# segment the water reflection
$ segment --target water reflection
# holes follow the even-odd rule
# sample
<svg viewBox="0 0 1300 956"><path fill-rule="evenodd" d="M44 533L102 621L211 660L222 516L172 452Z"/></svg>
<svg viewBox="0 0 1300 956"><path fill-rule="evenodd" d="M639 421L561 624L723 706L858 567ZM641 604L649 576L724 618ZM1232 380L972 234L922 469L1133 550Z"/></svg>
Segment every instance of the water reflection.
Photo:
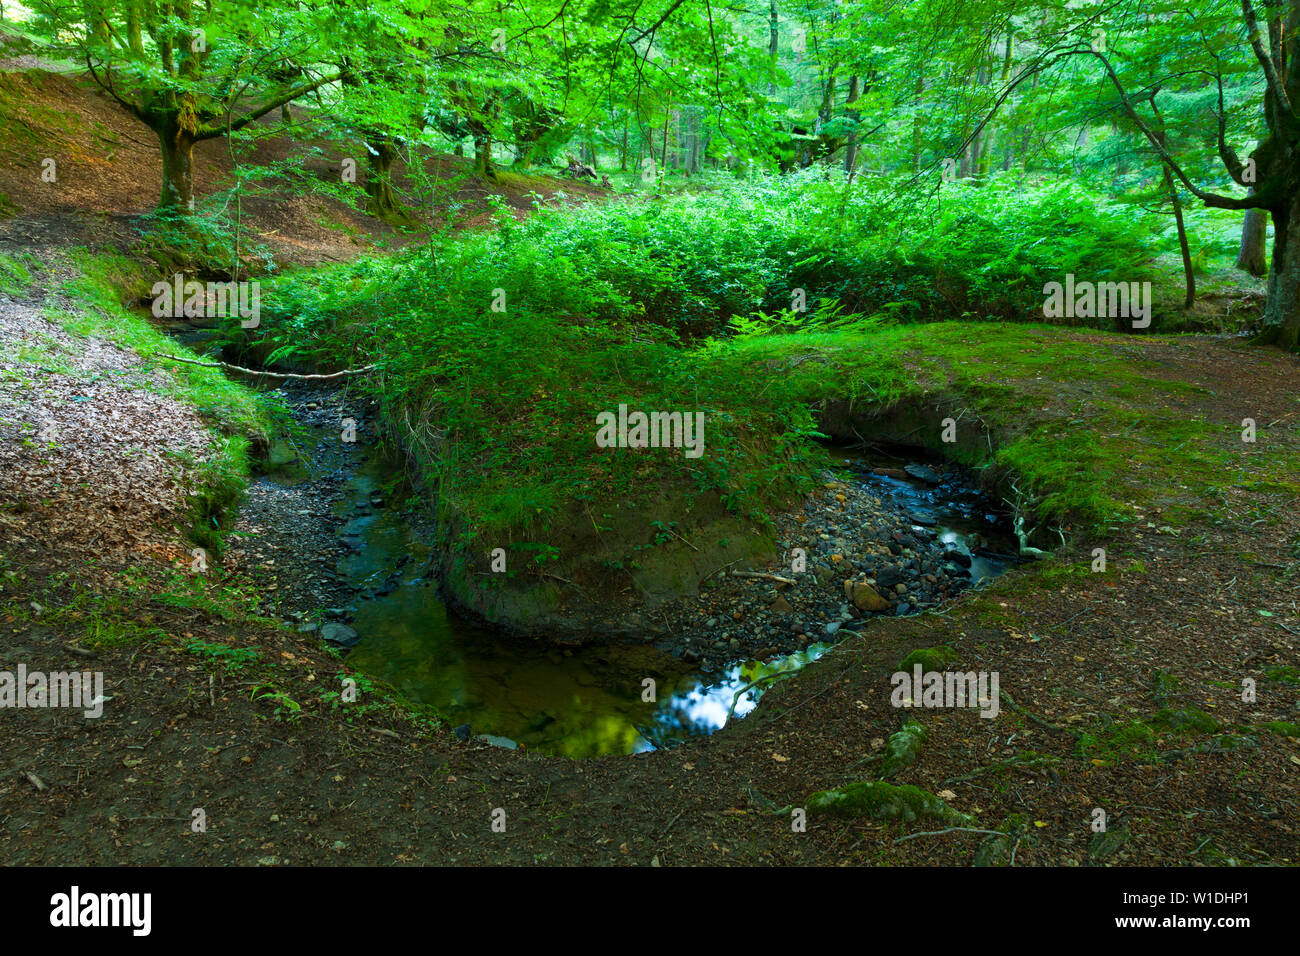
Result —
<svg viewBox="0 0 1300 956"><path fill-rule="evenodd" d="M639 728L644 744L638 751L670 746L692 736L704 736L718 731L731 719L743 717L754 709L762 695L778 679L792 674L821 656L834 645L818 643L792 654L774 659L770 662L752 661L730 666L718 680L707 682L697 678L691 687L672 696L655 714L651 725Z"/></svg>

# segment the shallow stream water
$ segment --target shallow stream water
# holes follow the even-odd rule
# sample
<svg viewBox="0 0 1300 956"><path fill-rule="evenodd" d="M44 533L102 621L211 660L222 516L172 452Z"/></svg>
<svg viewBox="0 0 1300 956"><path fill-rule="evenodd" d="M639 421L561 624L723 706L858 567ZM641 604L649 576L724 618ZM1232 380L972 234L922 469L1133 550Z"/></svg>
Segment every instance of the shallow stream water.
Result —
<svg viewBox="0 0 1300 956"><path fill-rule="evenodd" d="M338 570L347 583L379 594L358 602L351 624L362 637L349 656L349 665L391 684L412 700L430 705L449 721L504 746L521 743L530 749L573 757L633 753L667 746L714 731L752 711L771 682L760 678L804 667L833 646L823 642L769 661L736 661L708 675L651 646L619 644L577 649L549 648L507 641L456 616L443 605L432 582L421 576L429 552L396 510L365 508L393 468L374 454L348 479L336 512L346 519L342 532L353 551ZM938 485L870 474L871 459L839 453L841 480L857 482L923 521L946 542L964 551L973 534L995 541L998 518L988 501L968 486ZM970 562L973 582L1000 573L1007 563L975 554ZM653 701L644 681L653 679Z"/></svg>

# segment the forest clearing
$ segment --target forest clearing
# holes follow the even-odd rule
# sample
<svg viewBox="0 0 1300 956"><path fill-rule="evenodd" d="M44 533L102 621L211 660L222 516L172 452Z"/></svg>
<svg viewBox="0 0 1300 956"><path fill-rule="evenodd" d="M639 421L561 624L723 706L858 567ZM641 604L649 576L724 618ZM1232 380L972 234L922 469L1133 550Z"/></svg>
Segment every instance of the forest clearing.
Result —
<svg viewBox="0 0 1300 956"><path fill-rule="evenodd" d="M805 4L657 0L623 8L588 0L325 3L22 2L0 7L0 858L11 866L604 866L1291 867L1300 853L1300 240L1299 74L1290 76L1300 3L813 0Z"/></svg>

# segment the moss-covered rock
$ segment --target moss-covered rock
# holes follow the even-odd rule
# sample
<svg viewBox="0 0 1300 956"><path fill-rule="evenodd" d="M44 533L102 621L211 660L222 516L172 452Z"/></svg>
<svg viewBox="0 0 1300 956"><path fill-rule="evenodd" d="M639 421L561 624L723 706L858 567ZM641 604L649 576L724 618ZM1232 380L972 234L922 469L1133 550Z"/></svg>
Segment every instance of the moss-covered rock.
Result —
<svg viewBox="0 0 1300 956"><path fill-rule="evenodd" d="M887 744L885 756L881 766L881 777L889 777L915 763L925 743L927 734L923 725L914 718L907 718L901 730L891 735Z"/></svg>
<svg viewBox="0 0 1300 956"><path fill-rule="evenodd" d="M845 580L844 588L846 596L858 610L873 613L887 611L892 606L890 601L873 586L864 580L860 581Z"/></svg>
<svg viewBox="0 0 1300 956"><path fill-rule="evenodd" d="M1131 837L1131 833L1127 827L1121 825L1096 833L1089 842L1088 851L1089 857L1095 860L1104 860L1114 855L1128 843Z"/></svg>
<svg viewBox="0 0 1300 956"><path fill-rule="evenodd" d="M958 655L950 646L941 645L937 647L918 649L914 650L899 662L898 667L899 671L911 671L918 663L925 672L941 669L947 664L957 659Z"/></svg>
<svg viewBox="0 0 1300 956"><path fill-rule="evenodd" d="M1136 720L1120 723L1104 720L1098 726L1082 735L1079 742L1079 756L1094 762L1115 763L1126 761L1153 763L1159 759L1156 736L1151 727L1141 721Z"/></svg>
<svg viewBox="0 0 1300 956"><path fill-rule="evenodd" d="M902 820L906 822L928 819L952 825L970 825L973 818L952 809L940 797L910 785L897 786L877 781L864 781L829 790L819 791L808 798L806 809L810 815L867 816L882 820Z"/></svg>
<svg viewBox="0 0 1300 956"><path fill-rule="evenodd" d="M1153 673L1152 684L1153 697L1158 707L1166 707L1171 695L1177 692L1179 681L1175 676L1163 671L1158 670Z"/></svg>
<svg viewBox="0 0 1300 956"><path fill-rule="evenodd" d="M1029 818L1022 814L1012 813L1007 816L999 828L1001 834L988 836L981 843L974 856L973 866L983 867L1009 866L1011 861L1011 854L1018 841L1035 842L1031 838L1027 839L1029 828Z"/></svg>
<svg viewBox="0 0 1300 956"><path fill-rule="evenodd" d="M1152 721L1153 725L1158 728L1182 732L1214 733L1219 731L1220 725L1212 716L1196 708L1175 709L1166 707L1158 710Z"/></svg>
<svg viewBox="0 0 1300 956"><path fill-rule="evenodd" d="M1268 680L1300 685L1300 669L1289 665L1268 668L1265 672L1265 676Z"/></svg>

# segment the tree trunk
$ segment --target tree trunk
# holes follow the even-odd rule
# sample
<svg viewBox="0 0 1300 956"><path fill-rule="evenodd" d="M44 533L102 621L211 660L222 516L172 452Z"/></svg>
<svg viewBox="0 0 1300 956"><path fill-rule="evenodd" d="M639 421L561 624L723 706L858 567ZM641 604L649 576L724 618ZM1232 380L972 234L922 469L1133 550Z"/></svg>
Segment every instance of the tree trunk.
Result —
<svg viewBox="0 0 1300 956"><path fill-rule="evenodd" d="M193 149L195 141L192 134L181 128L174 117L170 117L154 130L160 142L162 157L162 185L159 206L160 210L188 213L194 210L193 173Z"/></svg>
<svg viewBox="0 0 1300 956"><path fill-rule="evenodd" d="M1269 275L1268 295L1264 315L1264 327L1256 341L1262 344L1274 344L1288 351L1296 351L1300 344L1300 243L1290 241L1290 225L1300 219L1300 193L1289 198L1287 205L1272 210L1274 233L1272 265Z"/></svg>
<svg viewBox="0 0 1300 956"><path fill-rule="evenodd" d="M921 168L922 154L921 148L922 132L924 124L924 117L921 109L922 97L925 87L924 77L918 74L915 86L915 97L914 102L916 109L913 119L912 128L912 141L911 146L913 171L919 173Z"/></svg>
<svg viewBox="0 0 1300 956"><path fill-rule="evenodd" d="M1246 271L1253 276L1260 277L1267 275L1267 265L1265 253L1266 229L1266 214L1264 210L1250 209L1245 212L1238 258L1235 264L1237 268Z"/></svg>
<svg viewBox="0 0 1300 956"><path fill-rule="evenodd" d="M849 137L845 153L844 168L846 173L851 176L854 174L857 162L858 152L858 140L856 130ZM860 77L855 74L850 77L849 89L846 100L846 107L850 107L859 97L861 89ZM850 117L856 122L856 115L853 111L849 110Z"/></svg>
<svg viewBox="0 0 1300 956"><path fill-rule="evenodd" d="M1191 308L1195 301L1196 289L1195 279L1181 201L1169 167L1162 164L1165 187L1171 198L1184 270L1186 293L1184 303L1184 309Z"/></svg>
<svg viewBox="0 0 1300 956"><path fill-rule="evenodd" d="M368 198L367 211L378 218L388 221L406 218L405 212L396 200L391 187L391 166L398 153L393 145L385 139L368 145L374 150L369 154L370 172L366 185L366 190Z"/></svg>
<svg viewBox="0 0 1300 956"><path fill-rule="evenodd" d="M670 110L665 112L665 120L663 130L663 137L660 167L666 170L668 167L668 158L669 125L672 111Z"/></svg>
<svg viewBox="0 0 1300 956"><path fill-rule="evenodd" d="M779 40L779 12L777 0L770 0L769 11L769 55L771 66L774 74L778 62ZM776 85L774 81L769 84L768 94L769 98L775 98L776 92Z"/></svg>
<svg viewBox="0 0 1300 956"><path fill-rule="evenodd" d="M492 164L492 137L483 127L473 128L474 155L474 174L480 178L487 179L495 179L495 170Z"/></svg>

